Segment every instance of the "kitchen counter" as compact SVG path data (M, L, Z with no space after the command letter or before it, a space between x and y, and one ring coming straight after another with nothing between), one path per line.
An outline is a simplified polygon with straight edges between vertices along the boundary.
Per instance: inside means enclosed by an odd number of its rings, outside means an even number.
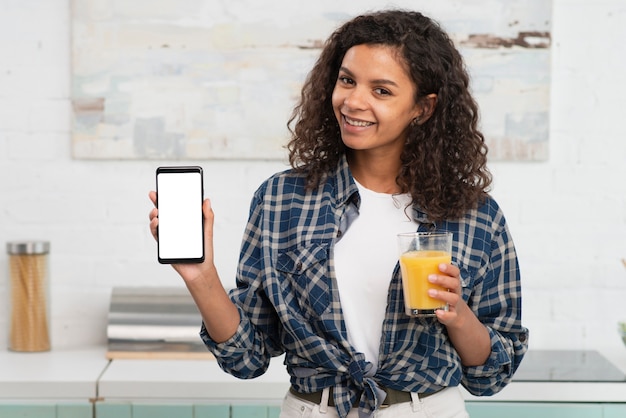
M282 358L274 358L267 373L255 379L247 380L238 379L221 370L215 360L172 360L114 359L99 381L99 396L107 400L114 399L210 399L235 401L250 400L266 400L279 402L289 388L289 377L282 363Z
M529 351L520 366L511 383L500 392L490 397L475 397L464 391L465 399L469 401L544 402L618 402L622 403L626 402L626 349L621 347L611 350L586 351L546 350Z
M271 404L278 404L289 387L289 380L281 358L274 359L267 373L254 380L239 380L223 372L214 360L204 360L106 359L106 350L103 346L78 350L29 353L0 352L0 402L13 399L32 400L42 399L125 400L199 400L238 403L253 402ZM529 362L525 360L519 370L519 376L498 394L488 397L475 397L463 390L464 397L469 401L528 402L553 402L626 403L626 380L602 381L550 381L543 377L533 380L533 369L537 369L537 361ZM626 349L620 347L615 349L598 351L617 372L626 375ZM592 363L582 367L596 368ZM539 357L529 355L526 360Z
M96 382L110 362L105 357L106 348L102 347L95 347L77 350L24 353L5 351L0 351L0 400L7 399L66 399L87 400L95 398L97 394L97 387Z

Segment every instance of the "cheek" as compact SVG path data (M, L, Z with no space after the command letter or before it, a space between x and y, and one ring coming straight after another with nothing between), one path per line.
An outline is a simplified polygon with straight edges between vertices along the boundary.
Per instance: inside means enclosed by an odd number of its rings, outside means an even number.
M340 98L341 94L336 87L333 91L331 98L332 105L334 109L336 109L343 103L343 99L341 96Z
M344 101L344 99L339 92L335 88L331 97L331 101L333 109L333 111L335 115L338 120L340 119L340 115L341 107Z

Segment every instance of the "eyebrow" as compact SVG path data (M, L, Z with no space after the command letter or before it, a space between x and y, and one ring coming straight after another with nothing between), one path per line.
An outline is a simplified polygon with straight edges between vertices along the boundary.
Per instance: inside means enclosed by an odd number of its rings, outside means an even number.
M399 88L398 84L391 80L385 79L375 79L370 81L371 83L376 84L391 85ZM347 68L342 66L341 68L340 66L340 71L342 71L349 75L349 76L354 78L354 74L348 69Z

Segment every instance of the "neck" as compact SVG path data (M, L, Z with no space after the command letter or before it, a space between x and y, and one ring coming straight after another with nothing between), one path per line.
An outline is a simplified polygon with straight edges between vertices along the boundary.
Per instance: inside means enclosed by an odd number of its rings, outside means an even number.
M357 181L366 188L379 193L396 194L403 192L396 181L401 165L399 159L393 159L382 156L371 156L373 155L357 152L349 152L347 156L348 163L352 174Z

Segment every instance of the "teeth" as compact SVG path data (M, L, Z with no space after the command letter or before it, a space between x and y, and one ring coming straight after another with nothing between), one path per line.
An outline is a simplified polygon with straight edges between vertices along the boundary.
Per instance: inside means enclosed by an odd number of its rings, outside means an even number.
M346 122L351 125L353 126L362 127L366 127L372 125L373 123L365 121L360 121L351 119L347 117L345 117Z

